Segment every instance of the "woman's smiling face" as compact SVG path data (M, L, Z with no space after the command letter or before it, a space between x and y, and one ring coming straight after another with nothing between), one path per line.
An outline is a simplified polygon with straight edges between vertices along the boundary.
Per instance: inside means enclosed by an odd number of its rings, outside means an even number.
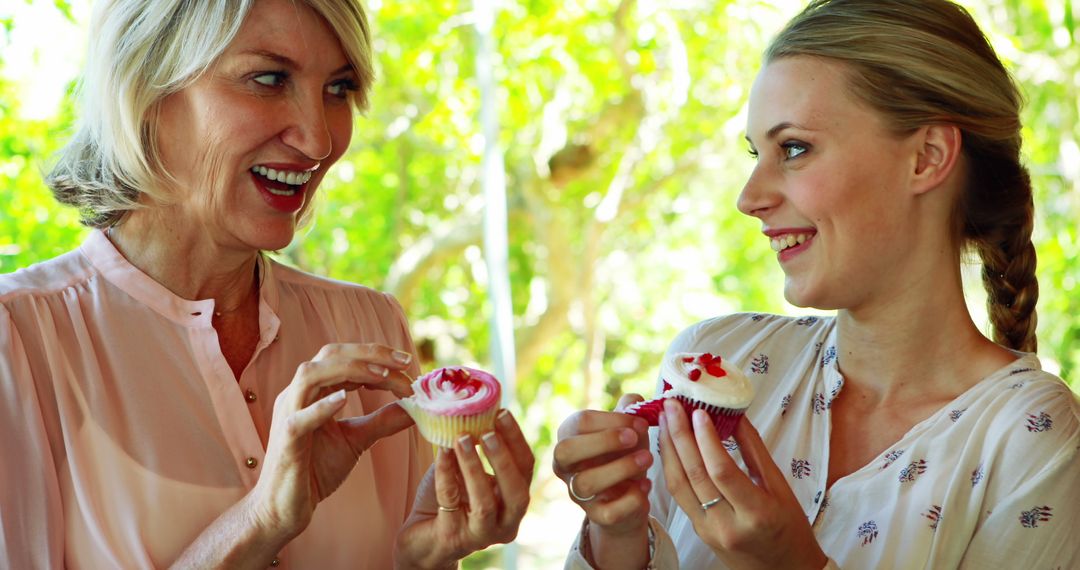
M190 85L162 100L157 125L157 140L163 164L177 183L174 213L186 222L204 228L210 238L227 247L266 250L281 249L292 240L299 217L311 204L312 196L328 168L343 155L351 138L353 117L349 94L356 86L355 75L335 34L321 17L302 2L287 0L261 0L255 3L232 43L201 77Z
M771 61L759 73L750 95L747 136L757 163L738 200L741 212L759 218L786 275L785 296L793 305L832 309L857 307L874 296L888 293L913 254L904 232L913 228L916 210L906 184L917 154L912 139L889 132L880 115L850 95L845 65L820 58L796 56Z

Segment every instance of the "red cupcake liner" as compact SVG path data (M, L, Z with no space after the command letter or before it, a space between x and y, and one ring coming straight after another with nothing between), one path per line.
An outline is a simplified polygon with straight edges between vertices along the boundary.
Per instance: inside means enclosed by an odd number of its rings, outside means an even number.
M697 409L704 410L710 417L716 429L721 440L725 440L732 436L738 423L744 414L746 409L732 409L709 404L681 395L672 396L681 403L688 417ZM663 402L669 397L661 397L655 399L634 404L623 410L624 413L645 419L650 426L658 426L660 416L663 411Z

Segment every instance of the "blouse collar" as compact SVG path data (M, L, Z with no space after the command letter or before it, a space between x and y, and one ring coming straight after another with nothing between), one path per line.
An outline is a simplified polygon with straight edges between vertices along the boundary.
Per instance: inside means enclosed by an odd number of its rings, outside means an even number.
M109 283L115 286L135 300L177 324L192 327L210 326L215 303L213 299L192 300L184 299L153 279L128 261L119 251L107 236L103 229L91 231L79 249L81 253ZM260 306L265 305L276 313L278 304L278 289L272 270L272 265L261 252L257 259L257 270L259 277Z

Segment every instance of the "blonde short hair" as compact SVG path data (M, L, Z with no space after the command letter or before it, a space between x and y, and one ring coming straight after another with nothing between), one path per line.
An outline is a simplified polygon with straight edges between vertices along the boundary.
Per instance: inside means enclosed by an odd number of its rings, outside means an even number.
M232 42L255 0L99 0L93 11L87 62L79 89L82 108L75 135L59 153L55 165L45 180L59 202L79 208L83 224L97 228L115 225L129 211L139 207L139 197L144 194L156 202L167 202L169 197L161 193L168 175L161 163L156 145L155 116L159 101L195 81ZM353 104L361 111L367 106L367 95L374 80L369 25L359 0L293 0L310 6L328 22L356 74L360 88L353 97Z

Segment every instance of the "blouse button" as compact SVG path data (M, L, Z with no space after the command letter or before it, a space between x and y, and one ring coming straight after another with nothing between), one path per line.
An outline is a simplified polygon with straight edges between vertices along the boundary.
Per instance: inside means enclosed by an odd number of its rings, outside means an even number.
M257 396L253 390L248 389L246 392L245 397L248 403L253 403L257 400Z
M250 469L254 469L258 464L258 460L256 458L252 457L248 457L245 462L246 467Z
M271 568L272 567L276 567L279 566L280 562L278 558L275 557L270 563Z

